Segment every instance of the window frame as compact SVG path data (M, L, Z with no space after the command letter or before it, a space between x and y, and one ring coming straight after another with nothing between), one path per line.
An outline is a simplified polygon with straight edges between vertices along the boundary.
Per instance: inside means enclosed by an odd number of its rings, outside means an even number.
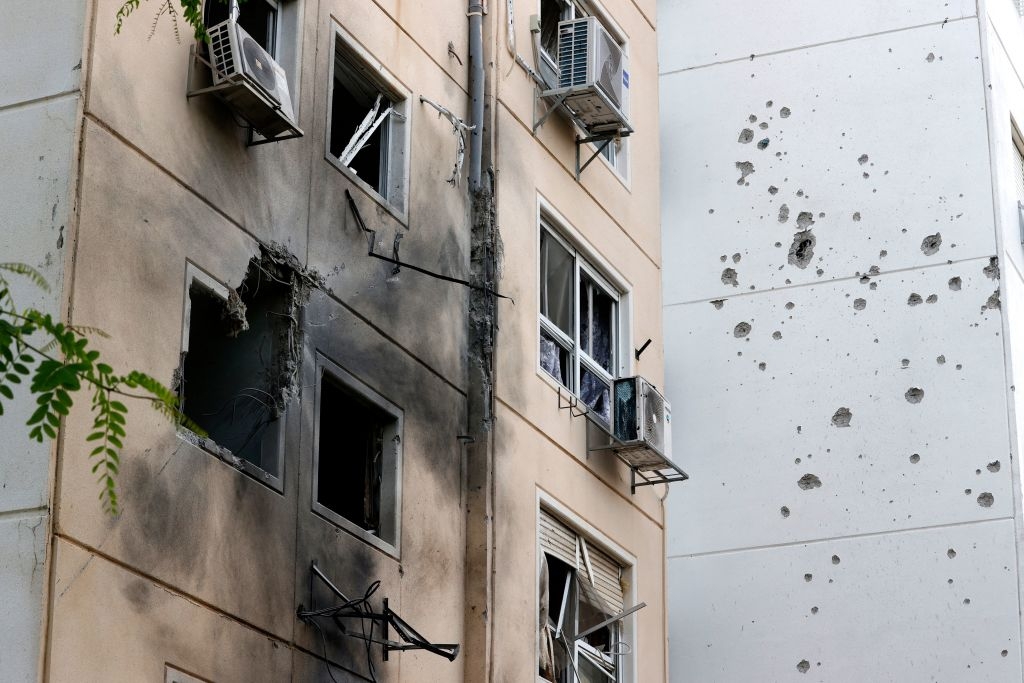
M195 445L212 456L228 464L279 493L283 493L286 463L285 452L285 441L288 415L295 406L288 404L278 420L275 457L278 471L276 475L244 458L240 457L211 439L202 437L180 423L176 424L176 432L179 437ZM191 327L191 289L194 284L198 284L226 303L228 299L229 287L190 261L186 261L182 334L179 368L182 384L176 392L184 407L185 403L184 388L184 360L189 348L189 338ZM207 442L216 444L219 450L212 450Z
M316 355L312 473L311 510L318 516L396 559L400 559L401 553L402 488L404 425L404 411L364 382L318 351ZM382 529L388 527L388 536L393 536L394 542L384 539L385 534L377 535L322 504L318 501L319 481L319 456L321 413L321 391L325 375L329 375L333 381L395 420L394 433L394 448L390 463L386 463L382 469L385 473L381 486L380 512Z
M367 51L334 19L329 37L331 42L326 105L326 128L324 156L327 161L401 222L407 224L410 187L410 167L412 91ZM331 151L331 126L339 51L356 71L356 77L366 81L393 103L394 111L380 124L387 127L382 133L388 140L386 179L380 184L385 191L381 192L342 163Z
M537 373L582 401L580 388L584 369L594 374L609 387L609 402L614 386L614 379L629 376L632 369L632 356L629 352L631 323L630 288L593 250L588 248L569 226L548 207L542 206L539 211L538 222L536 282L538 287L537 306L538 331L536 339ZM543 258L541 252L541 235L546 234L569 252L573 259L573 292L572 313L573 340L567 335L542 312L543 278ZM615 307L611 336L612 372L606 370L582 348L580 310L581 273L591 279L613 300ZM566 386L543 367L540 346L543 333L553 337L559 346L569 351L571 361L570 386Z
M601 551L619 566L622 584L629 587L623 593L624 605L637 605L636 558L544 490L538 488L535 509L535 597L535 614L534 623L539 623L540 611L540 580L544 551L541 545L541 515L545 513L559 521L585 543ZM616 683L634 683L637 679L637 640L639 632L637 621L638 616L635 612L628 615L619 622L617 637L629 647L629 652L618 657ZM540 658L540 645L535 638L534 669L534 678L537 683L550 683L535 671ZM580 643L576 642L577 658ZM549 584L549 594L552 588Z

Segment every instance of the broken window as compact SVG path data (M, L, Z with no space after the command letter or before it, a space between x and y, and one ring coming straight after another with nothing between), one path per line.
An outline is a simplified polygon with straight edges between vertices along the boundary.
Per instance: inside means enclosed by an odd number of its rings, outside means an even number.
M623 623L625 599L621 566L608 554L589 542L552 514L542 509L540 513L539 541L540 551L539 606L539 649L538 672L542 679L556 683L594 683L617 682L621 680L621 659L631 653Z
M398 408L351 375L327 359L320 358L318 368L316 447L314 459L314 510L326 518L387 551L397 555L398 539L398 487L401 453L402 413Z
M336 42L333 64L328 144L328 156L334 163L348 171L393 207L404 211L407 99L393 83L383 81L384 70L359 52L339 32Z
M283 415L293 388L295 341L293 334L295 323L294 285L287 269L278 270L266 259L254 258L243 282L237 290L231 290L190 266L185 338L179 388L182 410L188 418L207 433L208 438L203 445L241 468L278 487L282 473Z
M544 226L540 232L540 367L569 390L576 393L598 418L608 425L611 420L610 388L618 372L619 357L617 343L619 296L573 248Z
M273 57L277 57L278 17L280 12L279 3L274 0L246 0L238 4L239 10L237 24L265 50ZM230 9L230 0L206 0L204 11L205 27L212 27L229 19Z

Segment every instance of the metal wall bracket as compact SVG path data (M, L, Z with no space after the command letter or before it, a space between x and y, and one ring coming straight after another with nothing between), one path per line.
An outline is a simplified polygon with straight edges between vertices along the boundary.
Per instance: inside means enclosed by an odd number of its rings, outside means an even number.
M308 624L319 618L329 619L335 624L342 635L382 646L382 659L387 662L391 651L425 650L454 662L461 647L457 644L438 644L430 642L390 608L388 598L382 599L382 609L379 613L371 608L369 599L379 586L379 582L375 582L362 598L350 599L334 585L313 560L311 564L310 587L310 608L306 609L300 605L297 611L298 618ZM315 579L319 579L342 603L324 608L316 608L314 591ZM357 632L345 628L341 619L357 619L371 622L368 636L364 630ZM383 636L375 637L373 627L379 623ZM389 635L392 628L399 640L392 640Z

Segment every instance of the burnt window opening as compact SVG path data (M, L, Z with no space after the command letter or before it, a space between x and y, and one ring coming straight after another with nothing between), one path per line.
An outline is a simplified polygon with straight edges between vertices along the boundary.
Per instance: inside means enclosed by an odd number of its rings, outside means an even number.
M609 425L611 418L611 390L614 379L618 376L621 357L618 347L619 311L619 296L575 249L544 226L540 232L540 324L539 347L541 368L569 391L576 393L598 419Z
M294 319L292 283L254 258L244 281L237 291L229 290L206 276L192 276L189 287L188 327L179 388L182 410L187 417L206 432L211 442L240 460L235 464L276 484L282 475L283 418L294 370Z
M622 681L622 659L632 653L622 618L625 612L622 568L608 555L588 542L551 514L542 509L540 518L539 640L538 673L541 679L555 683L600 683Z
M402 411L351 375L326 359L320 359L318 370L316 444L314 468L314 510L327 519L392 554L397 554L399 531L399 486L401 455Z
M240 3L237 24L265 50L273 57L277 57L277 42L280 8L279 3L273 0L247 0ZM204 10L204 25L209 28L228 20L230 13L230 0L206 0Z
M327 153L330 160L353 175L392 207L404 212L407 145L406 121L409 97L400 94L401 88L390 81L385 70L346 41L339 30L336 38L331 80L329 124Z

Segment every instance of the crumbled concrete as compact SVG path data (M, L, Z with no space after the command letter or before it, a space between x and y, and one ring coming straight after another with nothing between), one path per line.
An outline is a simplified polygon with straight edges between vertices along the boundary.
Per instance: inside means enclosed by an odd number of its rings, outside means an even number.
M791 515L790 510L787 506L783 506L780 508L780 512L783 518L787 518Z
M954 277L948 280L948 286L951 291L960 291L962 286L962 282L960 277Z
M841 561L839 556L837 555L833 555L832 558L832 565L836 565L840 564Z
M860 222L861 220L861 213L859 211L852 213L852 220L855 222Z
M994 497L992 493L988 492L983 492L977 497L977 501L980 506L988 508L992 506L994 502Z
M769 138L764 138L757 143L757 148L760 150L764 150L769 146L770 142Z
M988 471L993 473L1000 472L1001 464L999 460L989 463L987 466Z
M742 162L735 162L735 167L739 170L741 174L740 178L736 182L737 186L747 184L746 178L755 171L753 164L747 160Z
M779 331L774 331L771 337L775 340L781 340L782 336L781 332Z
M997 256L990 257L988 266L983 268L983 274L990 279L996 280L1000 278L999 260Z
M787 107L782 107L780 110L780 117L784 119L789 117L791 114L791 110Z
M809 662L806 660L801 660L797 665L797 670L801 673L805 673L809 670L810 666Z
M778 223L784 223L788 221L790 211L788 205L784 203L780 206L778 214Z
M912 404L918 404L923 400L924 392L922 389L916 387L912 387L905 392L905 399Z
M866 300L862 298L858 298L853 301L853 306L855 310L864 310L866 307Z
M869 160L869 156L866 154L862 154L858 159L858 164L863 165L867 164Z
M956 550L950 547L947 551L947 557L950 559L954 559L957 555Z
M910 306L915 306L923 303L923 299L919 294L915 293L911 293L908 298L907 303Z
M801 231L806 231L815 223L812 212L807 212L806 211L798 213L797 224L797 229Z
M768 189L769 194L773 195L777 194L779 190L777 186L771 185Z
M983 313L987 310L993 309L997 310L1001 308L1000 295L997 288L988 298L981 308L981 312Z
M788 263L801 269L805 269L813 258L816 239L812 231L808 229L796 233L788 253ZM809 216L810 214L800 213L801 218L805 215Z
M811 473L807 473L800 478L797 483L799 488L803 490L809 490L819 488L823 485L819 477Z
M840 407L834 414L832 418L832 424L837 427L842 428L849 427L852 419L852 413L847 407Z
M744 144L750 143L753 140L754 134L752 130L748 128L744 128L739 135L738 142Z
M750 324L746 322L739 322L735 327L733 333L736 338L743 338L747 336L750 332L752 328Z
M921 243L921 250L926 255L932 255L938 252L942 243L941 233L937 233L926 236Z
M737 272L732 268L726 268L722 271L721 278L721 282L736 287L738 284Z
M920 455L915 453L911 455L909 459L912 464L916 464L919 463L920 459Z
M721 310L724 307L725 301L724 299L720 299L716 300L709 301L717 310Z
M925 301L929 304L933 304L937 302L938 301L938 297L936 294L932 294L927 297Z

